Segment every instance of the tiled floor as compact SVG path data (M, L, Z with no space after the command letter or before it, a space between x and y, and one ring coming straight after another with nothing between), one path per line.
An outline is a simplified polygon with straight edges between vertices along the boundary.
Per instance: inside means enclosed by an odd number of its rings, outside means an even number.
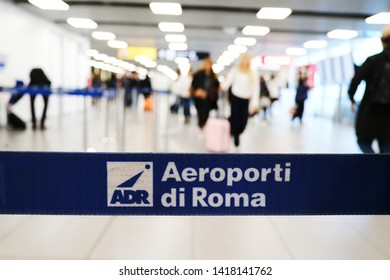
M265 217L79 217L65 216L20 216L2 215L0 219L0 259L207 259L390 259L390 216L317 216L301 217L297 216ZM3 127L0 131L0 149L8 150L82 151L91 146L97 151L157 152L205 152L201 135L197 128L195 119L188 125L183 125L181 117L176 115L168 117L166 96L159 96L157 115L133 109L127 110L125 126L120 120L123 112L114 102L110 103L107 116L104 100L100 105L88 109L88 125L86 145L83 136L83 114L48 119L48 131L9 132ZM275 104L273 116L266 122L257 117L251 119L243 136L240 152L249 153L358 153L353 128L350 124L335 123L328 119L314 117L309 108L302 126L290 122L287 110L292 101L288 97ZM122 136L123 127L127 133Z

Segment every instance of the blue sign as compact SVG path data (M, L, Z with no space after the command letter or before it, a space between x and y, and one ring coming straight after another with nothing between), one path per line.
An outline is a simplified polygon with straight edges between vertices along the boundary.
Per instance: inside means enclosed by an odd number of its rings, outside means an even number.
M390 155L360 155L256 154L161 154L69 153L4 152L0 152L0 214L101 215L317 215L390 214Z

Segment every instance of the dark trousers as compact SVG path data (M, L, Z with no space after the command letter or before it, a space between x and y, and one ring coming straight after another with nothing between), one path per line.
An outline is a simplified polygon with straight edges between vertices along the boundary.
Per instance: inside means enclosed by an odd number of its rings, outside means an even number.
M41 126L44 126L48 105L49 96L43 94L44 106L41 119ZM35 107L34 103L37 95L30 95L31 106L31 110L32 120L33 125L36 125L36 120Z
M249 101L248 99L244 99L237 97L234 95L231 96L231 115L229 119L231 124L231 134L234 138L234 143L237 148L239 145L239 137L244 131L246 127L248 120L248 115Z
M183 111L184 115L186 118L190 117L190 110L191 100L190 98L186 98L180 97L181 104L183 107Z
M211 107L209 102L207 99L195 98L194 97L194 101L197 112L198 118L198 126L202 129L205 125L208 119L210 110Z
M125 91L124 97L124 101L125 107L130 107L132 104L133 99L132 95L132 91L131 88L126 88Z
M294 114L292 119L294 120L295 118L299 118L300 121L302 121L303 114L304 110L304 105L305 101L296 101L296 113Z
M364 139L358 138L358 145L362 152L366 154L371 154L375 153L375 152L372 147L372 146L374 139ZM390 140L386 140L378 139L379 152L382 153L390 153Z

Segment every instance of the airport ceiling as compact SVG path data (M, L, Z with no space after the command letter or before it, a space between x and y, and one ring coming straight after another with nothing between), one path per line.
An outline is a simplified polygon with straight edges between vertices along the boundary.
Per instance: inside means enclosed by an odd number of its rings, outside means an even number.
M166 49L168 45L164 38L165 34L157 28L160 21L173 21L182 22L185 27L184 33L187 37L188 48L192 50L209 52L214 60L232 44L235 38L241 35L241 30L247 25L257 25L270 27L271 32L261 37L256 37L257 41L256 45L248 49L253 53L270 54L283 54L287 47L301 47L305 41L313 39L327 39L330 45L343 43L341 40L328 39L326 33L335 29L350 29L357 30L360 36L369 36L373 32L382 30L383 25L370 25L365 23L366 18L377 13L390 11L390 0L240 0L213 0L167 0L158 2L179 2L182 6L183 12L181 16L156 15L151 12L148 4L152 1L142 0L116 0L94 1L90 0L78 1L64 1L70 5L70 9L66 11L45 11L29 4L27 0L8 0L20 7L70 29L75 29L66 23L67 17L87 17L98 23L97 31L109 31L117 34L117 39L125 41L131 46L140 46L155 47L159 49ZM260 20L255 16L261 7L287 7L292 9L292 14L284 20ZM111 55L115 55L115 50L107 46L106 42L91 38L91 47L101 52ZM76 31L90 36L91 31L77 30Z

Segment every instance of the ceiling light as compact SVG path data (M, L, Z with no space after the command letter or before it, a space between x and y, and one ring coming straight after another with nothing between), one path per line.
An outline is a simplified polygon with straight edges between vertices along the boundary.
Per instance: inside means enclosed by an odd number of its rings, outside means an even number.
M179 64L178 67L180 71L181 74L184 75L188 75L189 71L191 67L189 63L187 64Z
M145 75L147 75L149 71L146 69L142 67L137 67L136 71L137 71L139 75L147 76Z
M93 57L97 55L99 52L97 50L93 49L89 49L89 51L88 49L86 53L87 55L88 56Z
M185 43L171 43L170 42L169 47L170 50L183 51L188 49L188 45Z
M281 55L264 55L263 58L263 63L266 65L273 65L286 66L290 66L292 63L292 58L291 56Z
M149 61L144 65L148 68L155 68L157 66L157 62L155 61Z
M233 45L229 45L228 48L229 52L230 51L236 52L243 53L247 52L247 47L245 46Z
M176 80L178 77L178 73L177 75L176 71L172 70L172 69L165 65L158 65L157 68L158 71L169 77L173 80Z
M288 55L297 56L301 56L306 54L306 49L302 48L290 47L285 50L285 53Z
M90 19L86 18L68 18L66 22L76 28L90 29L94 29L97 28L97 23Z
M109 56L106 56L108 55L101 53L99 53L93 56L95 60L99 60L102 61Z
M110 46L112 48L123 49L128 47L128 44L126 42L122 41L114 40L112 40L107 42L108 46Z
M263 36L269 33L270 32L270 28L261 26L249 26L249 25L243 28L242 32L244 35L259 36Z
M234 42L234 44L242 46L251 46L255 45L257 41L256 40L255 38L245 37L237 37Z
M145 56L140 55L135 57L135 61L143 65L148 68L155 68L157 66L157 62L154 61Z
M149 5L150 8L154 14L173 15L181 15L182 13L182 9L180 4L178 3L170 3L164 2L166 3L156 2L151 2Z
M175 63L180 64L189 64L189 59L186 57L178 57L176 58L175 59Z
M92 67L99 69L101 69L104 63L103 62L93 61L90 63Z
M224 51L222 55L222 57L226 57L231 58L234 60L240 57L240 53L235 51Z
M358 32L354 30L347 30L337 29L332 31L331 31L327 33L328 38L335 39L350 39L354 38L358 36Z
M139 55L135 57L134 60L139 63L143 64L144 62L148 60L148 58L144 56L140 55Z
M67 10L69 9L69 5L63 1L61 0L29 0L27 1L41 9L48 10Z
M165 36L165 40L168 42L173 43L182 43L186 42L187 39L185 35L179 34L169 34Z
M114 64L116 66L120 67L124 69L128 69L127 68L129 64L129 63L119 59L117 59Z
M89 64L89 66L96 68L98 68L97 65L98 62L93 60L90 60L88 64Z
M136 66L135 65L131 63L125 62L125 64L123 66L125 67L122 67L129 71L134 71L136 70Z
M282 20L288 17L292 12L293 11L289 8L279 8L265 7L260 9L256 16L260 19L269 19Z
M228 66L233 63L234 59L229 58L225 57L221 57L217 60L217 64L225 66Z
M225 66L228 66L233 63L236 58L237 57L233 57L230 52L225 51L218 59L217 62L217 64Z
M225 68L223 65L217 64L213 64L212 67L214 72L217 74L223 71Z
M116 65L116 63L117 59L114 57L108 56L104 59L103 60L104 62L108 64Z
M96 31L92 32L92 37L98 40L113 40L117 37L116 36L115 34L110 32L105 32Z
M382 12L377 14L376 14L367 18L365 20L367 24L390 24L390 12Z
M158 25L160 30L164 32L183 32L184 30L184 26L182 23L174 22L160 22Z
M310 40L304 43L304 48L308 49L312 49L325 48L327 46L327 42L323 40Z

